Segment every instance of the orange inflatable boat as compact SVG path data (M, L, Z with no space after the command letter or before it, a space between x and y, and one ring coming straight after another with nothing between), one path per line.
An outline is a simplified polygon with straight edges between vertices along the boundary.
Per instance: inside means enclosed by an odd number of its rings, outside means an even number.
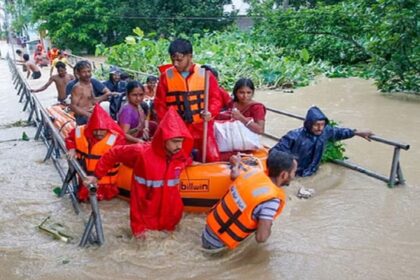
M214 162L212 163L196 163L186 168L180 175L180 185L179 189L184 203L184 210L188 212L206 212L223 197L231 183L230 174L230 164L227 162ZM50 113L55 126L59 129L64 139L67 136L71 129L75 127L75 123L73 113L67 112L65 106L59 105L55 105L46 109ZM254 151L250 154L242 154L242 160L244 168L259 168L266 171L266 159L268 155L268 148L264 148ZM131 182L132 178L132 169L126 166L122 165L119 170L117 182L120 192L121 198L128 199L130 195Z
M59 131L62 137L66 138L68 134L76 125L74 115L74 113L70 111L68 106L65 106L61 104L57 104L46 108L46 110L50 115L50 117L54 125Z
M179 189L184 205L185 212L208 212L214 204L216 204L223 196L232 182L230 178L230 164L227 162L213 162L211 163L196 163L186 168L180 175L180 185ZM251 154L242 154L242 160L244 168L258 168L262 170L266 170L266 160L268 153L268 149L264 148L255 151ZM117 183L119 187L120 194L123 198L128 199L130 192L132 176L132 170L124 165L120 167Z

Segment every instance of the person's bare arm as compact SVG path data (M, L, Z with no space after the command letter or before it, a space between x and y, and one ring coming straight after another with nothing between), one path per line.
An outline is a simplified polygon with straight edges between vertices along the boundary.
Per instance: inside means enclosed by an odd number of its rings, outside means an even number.
M46 90L51 84L53 81L54 83L54 76L50 77L50 78L47 83L38 89L31 89L31 92L38 92Z
M265 122L264 120L254 121L253 118L249 118L244 116L237 108L233 108L232 111L232 116L235 120L239 120L241 122L249 129L253 132L259 134L265 133L264 132L265 126Z
M124 131L126 140L136 143L143 142L141 139L135 137L129 133L130 127L130 125L128 124L120 124L121 129Z
M51 77L54 70L55 66L53 63L50 68L50 77Z
M271 234L272 221L270 220L266 220L260 219L258 222L258 227L255 235L255 239L258 243L262 243L266 241L269 237Z
M25 63L25 64L27 68L27 79L29 79L32 69L31 66L27 63Z
M99 96L100 97L95 97L95 101L98 102L107 101L112 94L112 93L109 89L105 87L103 91L103 95Z
M240 174L240 166L241 158L239 154L237 155L232 155L229 160L232 166L231 169L230 177L232 181L236 179Z

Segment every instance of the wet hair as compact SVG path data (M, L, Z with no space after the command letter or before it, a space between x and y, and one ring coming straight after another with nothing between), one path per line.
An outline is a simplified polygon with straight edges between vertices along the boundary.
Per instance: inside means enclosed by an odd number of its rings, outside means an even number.
M146 82L146 83L151 82L157 82L157 80L158 80L156 76L151 75L147 77Z
M85 68L91 68L91 64L86 60L82 60L78 62L77 62L75 66L74 65L74 69L76 73Z
M266 163L269 177L277 177L281 174L280 173L284 171L289 172L292 170L293 166L293 162L296 158L292 155L288 153L271 149L268 157Z
M169 46L168 51L171 56L175 55L177 53L184 54L192 54L193 52L193 48L191 42L185 39L179 38L171 42Z
M127 97L135 88L141 88L144 92L144 87L140 82L133 80L135 81L131 81L127 83L126 89L126 93Z
M236 95L238 90L243 87L249 87L252 91L253 92L255 91L255 87L254 84L251 79L245 78L240 78L235 84L233 90L233 99L236 103L238 100L237 95Z
M29 61L29 55L28 54L24 54L23 57L23 58L25 61Z
M17 49L16 52L16 54L21 55L22 53L23 52L19 49Z
M66 69L66 64L60 61L58 61L55 66L57 70L60 68Z

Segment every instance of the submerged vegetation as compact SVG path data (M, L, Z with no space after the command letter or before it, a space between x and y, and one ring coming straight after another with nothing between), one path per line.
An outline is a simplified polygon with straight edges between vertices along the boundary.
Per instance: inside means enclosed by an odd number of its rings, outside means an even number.
M284 85L305 86L317 75L321 74L328 65L319 61L312 60L306 49L285 55L284 49L258 41L253 34L232 30L221 32L214 32L201 35L196 34L189 38L193 42L194 52L194 61L201 64L210 64L217 68L220 78L220 83L227 88L231 88L239 77L250 77L258 87L280 87ZM143 72L156 74L158 65L170 63L167 48L171 40L163 38L156 40L147 35L140 29L136 28L133 36L127 37L124 43L108 48L102 45L98 46L96 54L107 56L107 63Z
M345 153L345 144L341 141L335 141L329 140L326 145L325 150L322 156L321 161L322 163L329 162L335 160L343 160L347 159L347 158L344 153ZM338 123L333 120L330 120L329 125L333 126L334 127L338 126Z

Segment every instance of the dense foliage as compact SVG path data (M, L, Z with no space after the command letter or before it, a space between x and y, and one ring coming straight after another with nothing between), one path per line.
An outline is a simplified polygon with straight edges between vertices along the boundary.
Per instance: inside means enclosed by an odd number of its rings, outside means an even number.
M147 33L165 37L172 35L184 34L188 35L205 33L206 31L221 30L232 23L234 13L225 14L223 10L223 5L230 4L231 0L208 0L204 1L184 0L171 1L163 0L145 0L141 1L135 0L122 0L122 3L125 7L122 15L126 20L126 27L129 27L128 31L138 26Z
M153 33L155 37L164 36L171 34L182 34L204 33L209 31L222 29L231 23L233 14L224 14L223 5L231 1L225 0L212 0L202 1L186 0L170 1L156 0L152 1L146 0L93 0L89 1L81 0L18 0L17 6L21 9L32 9L32 21L41 23L40 30L48 30L48 35L57 46L64 48L69 48L76 52L84 51L93 52L97 44L102 43L109 46L123 41L126 36L130 34L132 29L138 26L149 33Z
M203 36L195 35L189 38L192 42L194 50L194 61L201 64L210 64L218 70L221 84L231 90L236 80L241 77L250 77L258 87L267 86L278 87L286 84L297 86L307 85L314 77L322 72L322 68L327 66L319 62L312 61L307 50L297 51L292 55L285 55L282 48L278 48L273 45L257 41L252 34L237 31L231 31L210 33ZM126 42L109 48L100 45L97 50L97 54L106 56L108 63L135 70L150 73L157 73L157 66L169 62L168 47L171 41L163 38L156 40L144 35L143 31L138 28L134 30L136 36L130 36L126 38Z
M299 49L307 49L312 56L332 63L339 67L346 66L351 66L347 72L351 74L360 74L360 71L355 71L354 65L358 64L359 69L362 62L362 72L364 76L371 76L375 79L379 88L385 91L420 91L419 67L420 63L420 41L418 20L420 11L420 2L415 0L346 0L334 5L318 5L314 8L302 7L298 9L284 9L278 6L274 0L269 0L263 2L255 1L253 5L253 14L256 18L256 28L261 40L268 42L273 42L279 47L285 48L286 53Z

